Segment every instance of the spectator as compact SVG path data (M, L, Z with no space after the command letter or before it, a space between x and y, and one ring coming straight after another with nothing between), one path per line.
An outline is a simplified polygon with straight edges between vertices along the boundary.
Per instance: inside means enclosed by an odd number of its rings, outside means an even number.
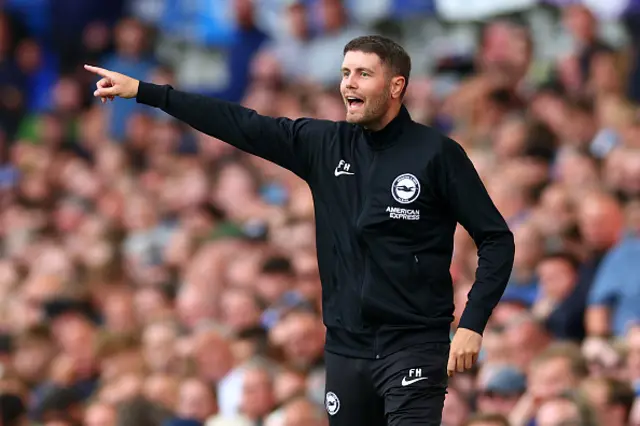
M633 279L627 275L630 270L635 268L633 259L637 258L640 239L636 236L639 228L635 227L608 252L601 269L599 269L596 280L589 295L589 308L587 312L587 328L592 336L604 336L611 333L617 336L623 336L628 326L638 320L636 293L632 290L637 284Z
M508 416L514 408L519 400L527 389L526 375L515 368L506 366L504 367L499 367L494 371L490 371L484 385L479 385L479 394L477 398L477 405L479 412Z
M115 41L115 54L104 61L104 66L122 70L137 78L144 79L149 79L157 62L148 55L148 34L141 22L135 19L125 19L120 21L114 31ZM120 140L124 138L126 126L126 118L140 109L133 104L115 100L108 113L108 129L110 137Z
M541 405L536 416L536 424L542 426L550 426L560 424L570 424L593 425L597 424L597 419L590 407L583 398L570 393L552 397Z
M517 316L505 327L504 336L509 353L511 358L511 362L522 369L527 369L531 363L541 352L545 350L552 340L550 335L544 326L538 322L532 314L527 312Z
M587 364L578 346L571 343L554 343L547 348L532 360L527 376L527 391L518 402L516 406L510 413L510 421L516 425L525 425L535 417L537 421L543 406L550 401L559 404L554 398L559 398L563 393L577 391L581 382L588 374ZM554 413L561 410L550 404L549 412Z
M588 378L583 381L581 387L586 397L596 412L600 423L614 426L618 425L621 426L629 424L630 415L634 399L634 392L630 385L622 381L611 378Z
M570 298L574 295L578 277L579 262L572 255L564 253L557 253L548 255L538 263L538 275L540 279L540 292L532 310L539 320L545 323L554 338L562 340L573 340L577 342L581 341L585 335L583 322L585 310L584 300Z
M251 421L255 424L259 424L263 423L267 416L275 407L275 402L272 373L264 366L250 366L245 369L242 394L242 399L240 411Z
M202 424L217 411L215 394L212 388L203 381L196 378L190 378L183 380L180 386L178 401L176 408L176 417L166 424L182 424L186 421L192 421L196 424Z

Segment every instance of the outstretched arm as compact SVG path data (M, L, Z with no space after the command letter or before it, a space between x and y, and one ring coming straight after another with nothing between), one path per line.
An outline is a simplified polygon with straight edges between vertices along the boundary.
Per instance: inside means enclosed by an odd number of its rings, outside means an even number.
M308 179L308 173L319 159L319 154L323 139L327 138L335 128L335 123L326 120L275 118L264 116L240 105L196 94L176 90L166 84L162 86L136 80L122 74L96 67L86 65L85 69L103 77L98 83L94 96L101 98L103 103L116 96L129 99L135 98L137 102L158 108L198 130L206 134L217 138L251 154L258 156L292 171L304 179Z

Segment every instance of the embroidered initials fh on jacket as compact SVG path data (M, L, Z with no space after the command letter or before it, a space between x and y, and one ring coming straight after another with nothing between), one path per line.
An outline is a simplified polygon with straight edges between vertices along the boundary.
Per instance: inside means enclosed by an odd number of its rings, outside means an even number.
M413 122L404 106L396 118L381 131L371 132L355 124L303 118L295 120L267 117L238 105L141 81L136 102L157 107L197 129L249 153L263 158L292 171L307 182L313 194L317 235L316 241L323 294L323 319L327 329L326 349L342 355L376 359L413 344L449 341L449 332L454 310L452 280L450 274L454 232L459 221L469 233L478 247L479 261L476 277L459 326L482 333L492 311L503 293L512 269L514 254L513 234L494 205L468 157L460 145L429 127Z

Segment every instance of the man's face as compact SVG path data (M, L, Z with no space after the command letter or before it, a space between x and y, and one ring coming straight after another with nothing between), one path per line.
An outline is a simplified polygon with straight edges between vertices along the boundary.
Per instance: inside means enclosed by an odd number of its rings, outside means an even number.
M346 120L351 123L366 125L374 123L382 117L388 109L390 100L390 82L388 78L388 74L379 57L375 54L356 51L350 51L345 54L342 67L341 93L347 109Z
M559 258L551 258L543 261L539 264L537 269L542 291L546 297L558 302L563 300L568 297L575 286L577 276L574 267L566 260Z
M162 324L155 324L146 328L143 334L143 343L145 360L150 368L155 371L163 371L168 369L175 355L175 351L176 333L170 326Z
M54 354L54 348L47 340L32 340L19 346L13 359L13 366L20 377L30 382L42 380L46 375L52 358Z
M203 422L216 411L216 407L215 398L205 384L199 380L189 379L182 383L180 387L176 412L182 418L199 420Z
M273 386L267 373L259 369L248 370L245 374L242 391L242 400L241 404L242 410L249 418L261 418L270 412L275 402L273 391Z
M577 379L573 374L568 360L561 357L557 357L546 361L543 363L532 368L528 377L529 389L534 396L544 400L554 397L565 391L573 389L577 384Z
M251 294L241 291L229 290L223 294L222 301L221 312L224 324L228 326L233 330L238 331L252 327L259 324L261 312Z
M319 319L310 314L302 313L300 314L293 314L285 320L288 322L288 336L284 346L284 350L286 355L292 363L300 366L305 367L313 364L322 353L323 343L323 330Z
M578 222L580 230L586 244L593 249L606 249L616 241L620 232L622 225L622 214L618 205L613 201L595 197L584 200L581 204L578 213Z

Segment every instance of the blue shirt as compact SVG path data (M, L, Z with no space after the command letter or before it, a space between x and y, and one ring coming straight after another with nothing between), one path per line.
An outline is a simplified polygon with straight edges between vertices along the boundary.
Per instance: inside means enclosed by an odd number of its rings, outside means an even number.
M612 332L617 336L623 336L626 332L629 325L640 320L640 235L624 237L604 258L595 278L588 300L589 306L605 306L611 309L611 317Z

